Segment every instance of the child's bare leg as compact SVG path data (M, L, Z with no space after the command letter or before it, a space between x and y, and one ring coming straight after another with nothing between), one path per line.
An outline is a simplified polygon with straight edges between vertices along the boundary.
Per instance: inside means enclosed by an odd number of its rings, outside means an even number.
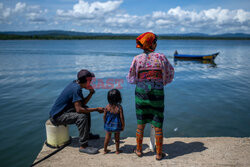
M107 150L107 147L111 137L111 132L106 132L106 134L104 144L104 154L108 153L110 150Z
M115 135L116 151L116 154L118 154L122 151L119 150L120 138L120 132L116 132Z

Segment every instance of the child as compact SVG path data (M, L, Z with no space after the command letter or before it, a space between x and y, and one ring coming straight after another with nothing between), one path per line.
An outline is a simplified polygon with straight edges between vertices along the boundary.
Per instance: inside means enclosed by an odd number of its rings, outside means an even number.
M116 152L116 154L118 154L122 151L119 150L120 136L120 131L123 131L125 126L123 111L121 104L122 100L120 91L116 89L113 89L109 91L107 97L109 103L106 107L104 111L104 117L103 115L104 123L104 128L106 131L106 135L104 143L104 154L108 153L111 150L107 150L107 147L111 137L112 132L116 133L115 134Z

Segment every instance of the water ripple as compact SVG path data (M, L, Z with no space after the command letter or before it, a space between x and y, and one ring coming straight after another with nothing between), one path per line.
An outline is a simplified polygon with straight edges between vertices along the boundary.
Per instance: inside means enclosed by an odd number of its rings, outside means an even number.
M126 128L122 136L133 136L136 128L136 120L134 96L134 85L127 84L125 79L134 56L141 53L141 49L136 49L134 40L107 40L45 41L28 41L1 41L0 46L0 114L0 131L1 137L0 152L4 152L0 157L0 166L29 166L39 151L46 137L44 123L48 118L48 114L56 98L67 84L76 78L76 74L82 67L95 73L97 79L124 79L121 91L123 99L123 105L126 122ZM165 54L176 70L175 77L173 82L165 87L165 110L164 133L167 137L210 136L233 136L240 137L249 136L250 109L250 74L250 55L250 41L213 41L159 40L157 51ZM216 59L214 64L205 64L189 61L173 61L173 54L175 50L185 54L207 54L220 51L220 55ZM97 89L95 94L88 104L92 107L106 106L107 102L106 96L109 89ZM98 133L104 136L102 117L97 113L93 113L92 117L93 121L92 129L94 133ZM77 129L71 129L71 134L78 135ZM145 136L149 134L147 125ZM86 96L88 91L82 91ZM177 126L179 131L174 130Z

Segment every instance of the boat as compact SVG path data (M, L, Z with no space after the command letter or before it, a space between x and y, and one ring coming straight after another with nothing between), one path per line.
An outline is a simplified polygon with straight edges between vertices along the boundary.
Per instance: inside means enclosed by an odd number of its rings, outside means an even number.
M219 52L211 54L205 55L194 55L182 54L178 54L177 50L176 52L175 50L174 57L175 59L190 60L213 60L218 56Z

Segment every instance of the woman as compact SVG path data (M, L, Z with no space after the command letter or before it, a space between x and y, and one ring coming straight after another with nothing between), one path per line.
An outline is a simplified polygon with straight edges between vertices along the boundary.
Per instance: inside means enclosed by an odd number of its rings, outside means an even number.
M166 154L162 153L163 135L162 128L164 117L164 86L172 81L174 77L174 69L167 59L164 54L153 52L156 48L157 44L157 36L150 32L146 32L137 37L136 41L137 45L136 47L145 50L142 54L135 56L131 65L129 73L127 77L128 82L132 84L136 84L135 94L137 125L136 137L137 145L135 152L140 158L142 155L142 145L144 129L147 122L153 125L155 129L156 147L156 160L161 160Z

